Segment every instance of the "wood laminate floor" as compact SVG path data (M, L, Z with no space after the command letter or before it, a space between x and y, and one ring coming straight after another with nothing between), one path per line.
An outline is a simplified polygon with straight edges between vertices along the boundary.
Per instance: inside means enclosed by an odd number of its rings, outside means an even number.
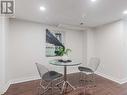
M87 86L82 82L79 81L80 75L79 73L75 73L77 74L72 74L68 75L68 80L72 85L76 87L76 90L72 91L70 90L72 89L69 89L69 93L65 94L68 95L127 95L127 83L121 85L110 80L109 80L97 75L95 75L96 85L96 87L90 87L92 86L87 84ZM36 80L32 81L26 82L16 84L12 84L4 95L38 95L38 89L37 89L39 85L40 80ZM59 90L60 89L54 89L54 91L53 95L60 95ZM51 95L50 91L48 91L48 95Z

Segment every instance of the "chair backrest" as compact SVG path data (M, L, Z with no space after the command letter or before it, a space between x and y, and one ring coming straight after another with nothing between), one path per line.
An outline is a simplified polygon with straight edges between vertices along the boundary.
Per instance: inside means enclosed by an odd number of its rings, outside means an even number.
M35 63L37 67L37 69L41 78L42 78L45 73L49 71L44 65L37 63Z
M96 57L92 57L92 59L91 57L88 65L88 67L94 71L96 71L100 63L100 59Z

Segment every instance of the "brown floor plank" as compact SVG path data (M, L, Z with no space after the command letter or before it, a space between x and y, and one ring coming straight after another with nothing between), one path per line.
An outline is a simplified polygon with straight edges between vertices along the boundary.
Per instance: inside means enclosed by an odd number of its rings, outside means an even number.
M121 85L110 80L109 80L97 75L95 75L96 85L96 87L89 88L89 86L87 86L87 89L85 85L81 85L81 82L79 82L79 78L80 74L79 73L73 74L68 75L68 81L73 85L77 87L78 88L74 91L72 91L66 95L90 95L91 92L91 95L127 95L127 83L126 83L122 85ZM37 95L38 90L37 89L37 88L39 85L40 80L32 80L34 81L24 82L25 83L12 84L9 88L5 94L6 95ZM52 95L60 95L58 89L56 91L54 90L56 92L58 92ZM50 90L49 93L48 95L50 95Z

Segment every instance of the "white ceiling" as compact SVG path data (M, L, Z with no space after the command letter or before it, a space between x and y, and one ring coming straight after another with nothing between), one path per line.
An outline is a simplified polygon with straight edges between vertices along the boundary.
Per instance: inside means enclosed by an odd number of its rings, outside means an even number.
M93 27L104 24L117 20L121 19L123 16L122 12L127 9L127 0L96 0L96 2L91 2L91 0L15 0L16 2L15 4L16 8L15 12L16 18L21 19L28 20L41 23L52 25L57 25L61 24L68 25L80 25L81 21L85 23L84 27L85 26ZM39 10L39 7L42 6L42 5L46 7L46 11L43 12ZM86 16L85 18L81 18L84 16Z

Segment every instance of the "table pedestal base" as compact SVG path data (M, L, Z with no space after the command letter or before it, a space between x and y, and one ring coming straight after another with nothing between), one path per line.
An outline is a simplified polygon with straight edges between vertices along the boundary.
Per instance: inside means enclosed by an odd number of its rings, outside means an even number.
M70 86L72 90L75 90L75 87L71 85L68 81L63 81L61 82L60 82L56 84L61 91L61 94L65 94L69 86ZM58 86L61 84L62 84L62 88Z

